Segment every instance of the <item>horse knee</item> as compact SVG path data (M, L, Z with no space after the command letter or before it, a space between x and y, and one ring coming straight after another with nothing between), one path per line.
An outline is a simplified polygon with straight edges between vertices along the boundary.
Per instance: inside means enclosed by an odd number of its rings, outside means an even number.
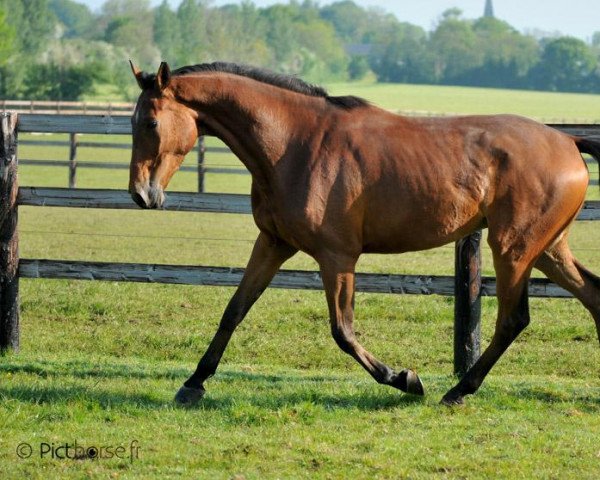
M496 330L496 334L510 342L516 338L530 323L530 318L529 314L518 313L513 315L504 321L499 324Z

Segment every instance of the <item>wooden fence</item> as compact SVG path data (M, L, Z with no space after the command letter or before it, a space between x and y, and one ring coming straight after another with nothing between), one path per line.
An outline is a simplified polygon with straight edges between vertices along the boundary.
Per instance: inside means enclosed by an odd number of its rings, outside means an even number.
M98 102L64 101L13 100L0 100L0 110L3 112L9 111L17 113L58 114L109 115L117 116L119 115L130 116L133 112L135 104L130 102Z
M19 158L19 165L68 167L68 188L76 188L77 168L122 169L129 169L129 163L89 161L78 162L78 153L80 148L94 148L121 149L131 151L131 144L124 143L94 142L80 141L77 133L94 133L98 127L103 133L108 133L114 127L114 133L131 133L130 120L126 117L97 116L79 115L59 116L55 114L20 114L19 119L25 125L21 131L29 131L27 125L31 116L38 125L41 131L45 133L69 133L69 141L38 139L19 140L19 145L38 146L69 147L69 156L68 160L54 159L39 159ZM204 137L200 137L195 148L197 155L197 166L181 166L180 171L198 172L197 191L201 193L205 191L205 177L207 173L224 174L240 174L249 175L248 170L239 168L205 167L205 153L230 153L229 148L219 147L206 147ZM78 122L88 123L88 121L94 124L89 130L82 126L80 131L74 131ZM98 119L104 119L100 123ZM55 131L53 125L57 126Z
M19 165L37 166L68 167L68 188L76 188L77 176L77 169L82 168L113 169L129 169L129 164L121 162L87 161L78 162L78 153L80 148L107 149L119 149L131 151L131 144L124 143L92 142L80 141L77 133L69 133L69 141L62 141L41 139L37 140L20 140L18 145L37 146L50 146L69 147L69 160L51 159L41 159L19 158ZM205 153L231 153L229 149L224 147L206 147L204 137L199 137L195 150L197 154L197 166L181 166L179 171L197 172L197 191L201 193L205 191L206 173L227 174L240 174L249 175L247 169L218 167L205 167Z
M77 118L54 116L50 119L43 115L20 115L4 113L0 117L0 350L19 350L18 278L52 278L86 280L100 280L221 286L236 286L245 271L241 268L162 265L31 259L19 259L18 254L17 214L19 205L91 208L138 209L127 192L118 190L17 187L17 132L91 133L130 134L130 120L113 117L91 116ZM495 278L481 276L480 251L481 231L458 241L455 247L455 276L381 274L357 273L356 291L363 292L455 296L455 372L462 374L479 358L481 296L495 295ZM249 197L245 195L174 192L168 195L165 210L246 214L251 212ZM276 288L305 289L323 289L319 272L309 271L281 270L270 284ZM568 298L570 294L546 279L530 279L529 296L540 297ZM600 201L587 201L577 220L600 220ZM599 136L600 126L562 125L557 127L570 133L591 136Z

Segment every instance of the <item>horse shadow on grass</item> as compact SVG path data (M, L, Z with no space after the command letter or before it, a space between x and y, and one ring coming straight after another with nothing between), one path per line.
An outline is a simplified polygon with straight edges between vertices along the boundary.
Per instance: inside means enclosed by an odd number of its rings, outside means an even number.
M208 393L197 406L191 408L216 411L225 410L244 404L262 409L275 411L288 407L299 405L310 404L323 407L327 410L350 409L357 409L365 411L373 411L391 409L421 402L420 398L407 396L392 391L385 394L376 392L377 386L373 385L374 391L357 394L318 392L312 389L308 391L302 388L282 393L276 388L261 388L259 394L249 395L231 395L219 393ZM163 409L170 406L176 407L172 398L165 398L163 394L140 393L125 393L99 387L74 386L40 385L39 383L34 386L21 385L15 386L0 386L0 402L12 401L40 405L94 404L103 409L113 409L122 406L139 409Z
M213 387L209 386L207 394L195 408L207 411L223 411L241 404L272 411L307 404L323 407L327 410L350 409L365 411L375 411L406 407L419 404L430 404L419 397L405 395L391 388L380 386L369 380L357 382L353 377L333 374L261 373L227 369L218 373ZM9 361L0 365L0 373L35 375L49 381L37 381L30 385L25 384L13 385L0 384L0 401L12 400L35 404L65 404L74 402L93 403L101 408L128 407L140 409L163 409L174 405L171 395L165 398L164 391L154 392L151 385L141 382L135 385L136 393L111 390L103 387L102 380L160 380L171 381L173 394L189 374L189 369L153 365L146 367L142 365L134 366L111 362L105 362L94 365L84 361L58 362L44 360L32 362ZM508 388L485 386L478 395L486 400L500 397L529 400L547 405L571 403L582 411L592 413L600 412L600 389L594 388L578 391L574 386L565 391L522 383L518 383ZM449 376L432 379L433 388L428 397L440 396L453 381ZM95 385L64 385L74 379L96 379ZM225 393L219 384L241 385L234 394Z
M34 404L67 404L75 402L95 404L102 408L111 408L123 406L145 409L156 409L174 406L173 397L165 398L164 391L153 393L151 384L145 384L144 380L161 380L172 381L173 395L189 374L189 369L180 368L132 366L116 363L104 362L100 364L93 364L82 361L63 362L47 360L30 362L10 361L0 365L0 373L15 375L9 386L5 381L0 386L0 401L12 400ZM352 378L347 376L320 374L306 375L290 373L259 373L242 371L224 370L218 374L213 388L209 387L209 391L196 408L206 410L225 410L241 403L268 410L275 410L309 403L331 409L381 410L405 406L420 402L420 398L407 396L391 389L383 389L374 383L371 388L363 388L361 381L359 391L352 387L348 393L348 386L357 384ZM103 380L119 380L142 380L133 387L127 386L128 392L119 391L103 386ZM229 387L221 388L218 383L244 384L244 389L237 390L234 395L222 392ZM41 379L26 385L26 379L15 386L19 374L33 375ZM79 380L96 380L93 385L71 385ZM332 390L331 384L340 384L339 394ZM132 388L138 389L140 393L129 393Z
M8 387L0 385L0 403L8 400L39 405L68 405L77 402L81 404L95 404L104 409L122 406L135 407L143 409L163 408L165 403L162 399L150 394L138 393L132 394L100 389L96 387L72 386L60 386L52 385L42 386L38 385L34 386L21 385Z

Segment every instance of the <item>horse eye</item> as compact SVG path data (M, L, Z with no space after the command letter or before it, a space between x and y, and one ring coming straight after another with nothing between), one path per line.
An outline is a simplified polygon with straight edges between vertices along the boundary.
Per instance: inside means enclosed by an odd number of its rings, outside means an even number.
M147 124L147 128L152 129L156 128L158 124L158 121L156 120L149 120Z

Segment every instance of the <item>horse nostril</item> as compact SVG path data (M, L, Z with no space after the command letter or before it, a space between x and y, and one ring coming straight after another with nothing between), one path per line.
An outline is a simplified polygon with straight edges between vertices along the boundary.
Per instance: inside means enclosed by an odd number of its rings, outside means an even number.
M145 209L149 208L143 196L139 194L139 193L135 192L131 194L132 198L136 204L140 207Z

